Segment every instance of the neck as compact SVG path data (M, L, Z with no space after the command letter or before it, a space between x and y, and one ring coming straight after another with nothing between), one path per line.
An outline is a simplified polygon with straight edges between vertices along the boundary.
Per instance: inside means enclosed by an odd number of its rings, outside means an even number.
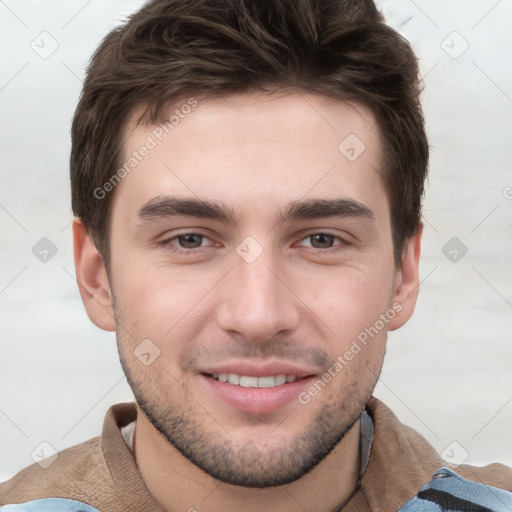
M357 485L360 469L359 445L360 441L360 420L357 421L331 453L312 470L294 482L282 486L259 489L236 486L224 483L209 476L187 459L166 440L152 425L142 411L138 408L137 422L134 443L134 456L144 482L155 499L166 512L184 511L197 512L224 512L241 508L246 512L266 511L295 512L306 510L314 510L318 512L335 512L349 499Z

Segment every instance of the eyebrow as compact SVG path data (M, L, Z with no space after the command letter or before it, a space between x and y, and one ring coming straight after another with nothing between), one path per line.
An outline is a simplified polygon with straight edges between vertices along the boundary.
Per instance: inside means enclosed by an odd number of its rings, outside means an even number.
M353 199L340 198L338 199L315 199L304 201L294 201L289 204L286 210L281 216L280 221L283 222L289 220L306 220L319 218L336 217L344 218L351 217L359 217L374 220L376 215L365 205Z
M142 220L151 220L157 218L162 218L176 216L188 216L218 220L233 225L237 224L235 212L234 210L225 206L221 203L193 198L182 198L171 196L159 196L147 202L138 210L138 217Z
M172 196L157 196L146 203L138 210L138 216L143 222L159 218L178 216L189 216L208 219L218 220L234 226L238 224L236 214L234 209L226 207L224 203L194 198L183 198ZM310 220L320 218L337 217L342 218L357 217L375 221L375 215L367 206L353 199L338 198L336 199L314 199L303 201L294 201L288 204L286 208L279 217L279 222L284 222L292 220Z

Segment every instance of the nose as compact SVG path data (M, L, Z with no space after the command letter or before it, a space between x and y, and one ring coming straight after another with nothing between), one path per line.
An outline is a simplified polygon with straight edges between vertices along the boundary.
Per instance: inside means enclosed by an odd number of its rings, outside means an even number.
M220 328L229 333L241 335L251 342L262 342L268 340L276 335L293 332L298 326L300 319L299 302L291 288L290 278L283 270L283 263L279 263L270 250L265 250L255 261L249 262L245 260L237 254L234 255L234 267L225 280L222 287L222 296L217 309L217 321Z

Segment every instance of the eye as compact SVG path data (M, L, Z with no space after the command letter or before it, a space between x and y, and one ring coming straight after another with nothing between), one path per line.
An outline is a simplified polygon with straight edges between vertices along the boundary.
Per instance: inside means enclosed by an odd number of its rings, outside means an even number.
M195 252L194 250L206 247L212 243L212 240L203 234L191 232L187 232L175 236L162 241L158 245L164 248L172 250L174 252L180 253Z
M202 235L195 233L188 233L183 235L180 235L170 240L171 241L176 240L181 248L192 249L196 248L201 247L203 242L207 238Z
M328 249L333 247L336 245L346 244L347 242L341 238L337 236L326 233L315 233L309 235L302 240L303 245L316 249ZM307 243L309 240L309 244Z

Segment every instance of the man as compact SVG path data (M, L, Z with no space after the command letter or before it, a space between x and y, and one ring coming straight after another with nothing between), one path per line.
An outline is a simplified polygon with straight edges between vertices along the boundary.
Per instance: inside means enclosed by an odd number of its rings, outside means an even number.
M428 148L420 105L417 62L407 42L386 25L371 1L323 1L154 0L105 38L92 60L73 122L71 168L76 272L82 297L90 319L103 330L116 331L121 363L138 402L113 406L106 416L102 436L62 452L47 469L34 464L0 486L0 510L166 511L275 510L279 511L508 510L511 505L512 472L504 466L444 468L442 460L421 436L398 421L391 411L372 396L383 362L387 332L401 327L413 313L417 297L421 231L421 202L428 161Z

